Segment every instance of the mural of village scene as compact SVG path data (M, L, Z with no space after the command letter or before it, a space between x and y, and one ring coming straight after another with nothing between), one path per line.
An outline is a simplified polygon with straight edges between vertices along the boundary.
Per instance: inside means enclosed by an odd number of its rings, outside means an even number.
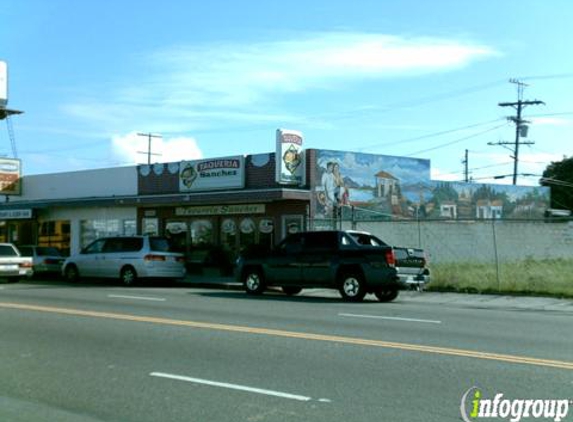
M480 219L503 218L540 218L549 206L549 188L486 184L432 181L430 177L430 160L328 150L318 150L316 156L316 171L312 189L313 193L312 210L314 219L349 218L364 219Z
M506 185L432 181L433 188L429 195L425 196L423 204L416 204L423 211L419 218L486 219L533 219L542 218L545 212L550 206L550 189L546 187L534 187Z

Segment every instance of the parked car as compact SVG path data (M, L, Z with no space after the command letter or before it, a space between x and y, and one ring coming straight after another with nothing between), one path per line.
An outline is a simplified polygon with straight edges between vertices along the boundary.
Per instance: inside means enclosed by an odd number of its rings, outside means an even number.
M23 257L17 247L10 243L0 243L0 278L4 278L10 281L16 282L23 278L32 276L33 272L33 267L32 258L28 257Z
M67 281L77 281L83 278L117 278L125 285L132 285L139 279L180 279L186 274L184 254L172 252L171 244L167 238L156 236L116 236L97 239L91 243L77 254L71 256L64 261L62 273Z
M57 248L31 245L18 246L18 248L22 256L31 257L33 262L33 269L34 275L44 274L53 275L60 275L62 270L62 265L65 260Z
M269 286L280 286L287 295L298 294L303 288L312 287L337 288L344 300L351 301L361 301L367 293L374 293L381 302L393 301L398 295L400 289L405 287L405 283L401 282L395 266L395 258L393 248L388 246L365 244L359 243L355 237L346 231L328 231L300 232L288 236L276 247L269 251L255 250L248 251L241 255L237 262L237 279L244 284L246 292L250 294L260 294Z

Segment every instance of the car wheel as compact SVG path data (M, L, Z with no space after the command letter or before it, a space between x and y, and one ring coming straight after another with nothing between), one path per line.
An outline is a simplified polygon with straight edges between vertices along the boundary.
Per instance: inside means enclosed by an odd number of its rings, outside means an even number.
M262 294L266 287L262 273L260 271L249 269L245 271L243 278L243 282L245 289L248 294L258 295Z
M65 269L64 275L66 281L74 283L78 282L80 278L79 272L76 266L72 264L69 264Z
M341 276L340 288L339 288L342 298L347 301L356 302L362 301L366 293L365 283L363 278L360 274L354 273L348 273Z
M128 286L132 286L136 283L137 279L137 274L134 268L130 266L129 266L122 268L120 275L120 280L123 285Z
M301 292L302 290L302 288L297 286L283 286L282 289L285 294L290 296L295 295Z
M380 302L390 302L397 298L399 294L398 290L394 288L380 288L374 292L376 297L377 297Z

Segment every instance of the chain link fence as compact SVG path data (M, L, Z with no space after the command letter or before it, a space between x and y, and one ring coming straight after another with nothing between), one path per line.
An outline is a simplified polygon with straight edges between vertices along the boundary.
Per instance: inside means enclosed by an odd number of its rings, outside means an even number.
M535 220L461 220L403 220L395 221L351 220L322 220L309 222L312 229L336 228L368 231L391 245L425 249L433 278L429 289L482 292L540 293L561 296L573 296L573 219Z

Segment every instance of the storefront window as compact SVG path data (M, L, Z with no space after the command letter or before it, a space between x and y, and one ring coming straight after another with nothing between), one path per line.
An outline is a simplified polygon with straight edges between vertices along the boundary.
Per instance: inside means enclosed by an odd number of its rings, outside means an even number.
M243 218L241 221L239 226L240 230L240 249L243 250L256 243L257 228L255 223L252 218Z
M282 229L283 237L287 236L287 235L296 233L302 231L304 227L304 220L302 215L287 215L289 216L283 216L282 226L283 225Z
M56 220L54 221L43 221L39 223L37 242L38 246L47 247L54 247L60 250L63 255L68 255L70 250L70 224L69 220Z
M183 253L187 252L187 231L188 233L187 223L183 221L171 221L166 224L165 231L165 236L170 239L173 250L179 252Z
M136 221L134 220L124 220L123 223L123 234L129 236L135 236L137 233L137 228Z
M194 247L200 247L212 245L214 243L213 234L213 223L209 220L203 219L201 220L196 220L191 223L191 242Z
M226 218L221 223L221 233L220 237L221 241L221 245L225 250L230 251L234 251L236 247L237 237L237 225L234 219Z
M158 235L159 233L159 220L156 218L143 218L142 221L142 234L145 235Z
M132 235L133 228L136 224L135 220L105 219L98 219L96 220L82 220L80 223L80 239L82 248L86 246L93 241L98 238L109 236L126 235Z
M270 249L273 245L274 223L273 219L269 218L262 218L259 221L258 229L259 227L259 239L258 243L263 247Z

